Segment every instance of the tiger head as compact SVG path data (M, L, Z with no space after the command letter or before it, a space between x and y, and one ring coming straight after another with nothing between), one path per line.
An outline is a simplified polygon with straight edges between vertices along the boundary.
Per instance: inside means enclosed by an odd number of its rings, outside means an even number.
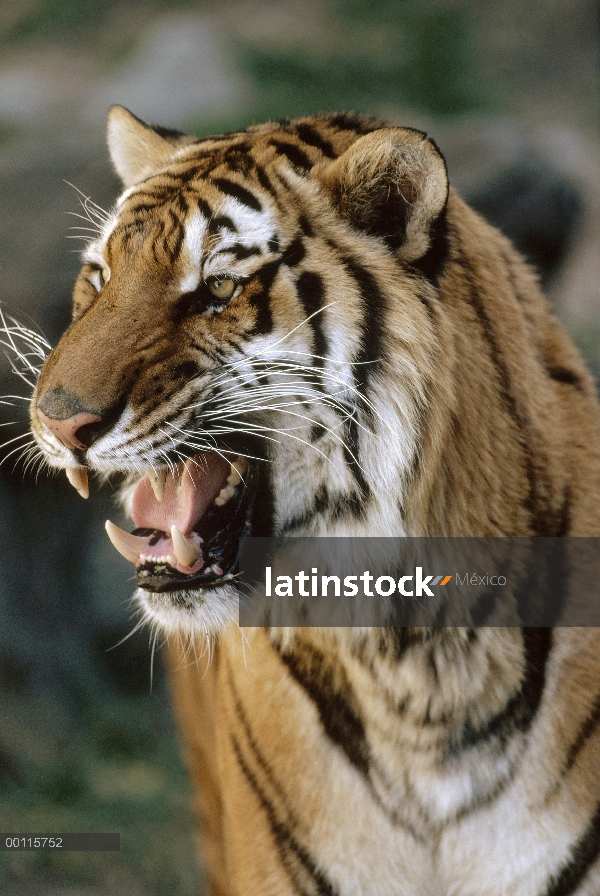
M203 140L148 126L117 105L109 113L108 138L111 159L126 188L83 253L83 266L75 285L72 323L44 364L31 404L32 429L45 458L86 495L88 471L128 474L123 495L136 528L131 535L107 523L112 542L136 567L139 599L147 614L165 628L216 629L235 613L237 593L233 585L239 541L243 535L375 535L434 534L445 526L439 480L462 453L464 486L456 493L454 534L470 534L479 505L472 495L485 492L492 510L478 518L478 534L530 532L528 510L511 493L527 490L527 472L509 450L495 446L492 466L507 466L509 477L488 468L490 420L504 400L488 387L490 358L476 365L464 359L459 340L482 338L468 333L479 313L473 303L462 313L459 298L470 292L464 259L470 232L486 226L449 190L444 159L424 133L346 115L319 116L258 126ZM529 352L513 325L513 348L526 366Z

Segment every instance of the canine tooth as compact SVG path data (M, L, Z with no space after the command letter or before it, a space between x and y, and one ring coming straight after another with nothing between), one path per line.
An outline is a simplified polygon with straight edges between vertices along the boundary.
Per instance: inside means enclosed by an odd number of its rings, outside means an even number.
M171 535L175 556L180 565L187 568L191 568L201 556L202 552L192 539L186 538L175 525L171 526Z
M111 542L117 551L126 559L134 564L138 562L142 554L142 548L145 548L147 544L147 539L143 537L135 536L122 530L108 519L105 524L106 531Z
M89 496L88 473L86 468L82 466L66 468L66 472L67 478L70 483L83 498L87 499Z
M150 469L146 472L156 499L159 503L163 501L164 497L165 484L167 476L167 472L166 468L161 468L157 471Z

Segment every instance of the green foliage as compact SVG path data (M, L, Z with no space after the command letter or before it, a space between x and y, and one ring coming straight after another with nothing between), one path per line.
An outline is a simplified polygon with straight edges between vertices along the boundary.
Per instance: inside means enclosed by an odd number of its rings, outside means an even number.
M488 95L474 76L471 63L473 52L469 19L462 10L445 8L404 0L338 0L330 13L328 27L332 38L309 46L305 44L280 47L242 46L242 63L258 87L258 107L255 118L292 116L321 110L349 109L379 113L390 106L402 106L437 114L459 114L484 109L489 105Z
M201 875L195 865L192 839L193 823L189 809L187 783L168 710L164 682L144 697L125 697L111 690L109 682L97 680L95 689L88 693L85 709L79 705L85 694L77 695L76 714L64 732L57 750L43 749L38 763L23 761L14 780L6 780L0 792L0 816L5 830L46 832L75 831L109 831L121 833L121 850L117 853L83 853L45 854L0 852L0 892L46 892L54 881L72 885L94 885L102 891L120 896L199 896Z
M11 16L11 23L4 33L4 39L16 41L33 37L54 38L67 35L75 29L83 29L90 31L105 23L113 10L123 5L119 0L35 0L35 2L24 4L23 13ZM169 8L187 8L197 9L203 5L199 0L154 0L143 5L147 11L155 8L157 12Z
M21 129L8 120L0 119L0 147L18 140L22 135Z
M109 12L116 4L116 0L37 0L39 1L26 8L22 15L17 17L5 36L9 39L18 40L37 35L52 37L83 25L90 26L95 26L101 23Z
M58 763L45 771L44 778L40 781L39 790L41 796L50 802L59 805L70 805L78 802L86 796L87 790L85 777L79 764L73 761L68 763Z

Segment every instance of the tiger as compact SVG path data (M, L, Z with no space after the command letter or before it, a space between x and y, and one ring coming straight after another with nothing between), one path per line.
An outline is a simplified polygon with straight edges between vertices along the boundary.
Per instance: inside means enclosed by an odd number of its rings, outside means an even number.
M135 566L139 612L164 638L172 697L192 784L209 891L213 896L556 896L600 894L600 633L592 627L505 625L278 625L239 626L238 551L243 538L295 538L594 537L600 535L600 412L593 379L541 292L536 274L502 234L479 217L450 186L443 154L425 132L350 113L320 114L256 125L228 134L200 138L145 123L119 105L108 114L108 153L125 189L109 213L96 212L97 232L86 247L74 291L72 323L44 363L31 400L31 427L43 458L87 498L89 472L124 475L123 501L135 527L130 533L107 521L113 546Z

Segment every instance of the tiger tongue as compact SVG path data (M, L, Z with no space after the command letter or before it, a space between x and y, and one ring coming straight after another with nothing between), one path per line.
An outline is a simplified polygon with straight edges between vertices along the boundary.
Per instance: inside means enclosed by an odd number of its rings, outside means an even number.
M131 514L136 527L160 530L169 534L172 525L176 525L183 534L187 536L212 504L225 484L231 468L229 463L213 451L201 455L197 455L184 465L179 463L166 478L163 501L158 502L149 480L146 476L138 485L133 496Z

